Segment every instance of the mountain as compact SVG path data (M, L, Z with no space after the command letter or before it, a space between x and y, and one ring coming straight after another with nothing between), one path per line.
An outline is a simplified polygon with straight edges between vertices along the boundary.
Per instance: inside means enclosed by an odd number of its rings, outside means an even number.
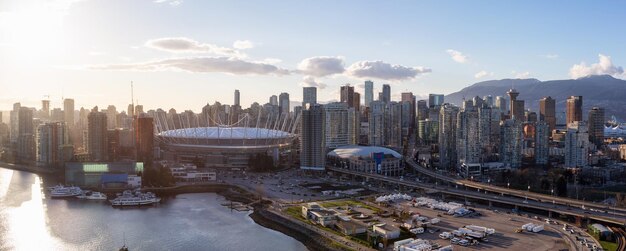
M605 108L605 115L608 120L613 116L622 122L626 119L626 81L614 78L608 75L594 75L577 79L559 80L542 81L535 79L511 79L493 80L476 83L457 92L445 96L445 102L460 105L464 97L467 99L471 99L476 96L482 97L488 95L492 95L495 103L495 96L503 96L507 98L506 92L512 87L516 89L520 94L517 100L525 100L525 108L539 113L539 100L544 97L549 96L556 100L557 118L560 115L564 117L566 99L570 96L583 96L583 112L585 119L588 112L592 107L596 106Z

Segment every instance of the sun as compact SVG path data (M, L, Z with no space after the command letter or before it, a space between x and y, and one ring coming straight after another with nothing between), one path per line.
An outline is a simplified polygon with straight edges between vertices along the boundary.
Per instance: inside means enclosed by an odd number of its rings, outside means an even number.
M54 5L53 2L39 1L29 2L28 4L17 5L7 11L0 12L0 44L4 47L1 54L8 54L17 59L35 64L41 61L35 59L44 59L52 55L60 49L64 44L65 31L63 29L63 20L67 11L58 5Z

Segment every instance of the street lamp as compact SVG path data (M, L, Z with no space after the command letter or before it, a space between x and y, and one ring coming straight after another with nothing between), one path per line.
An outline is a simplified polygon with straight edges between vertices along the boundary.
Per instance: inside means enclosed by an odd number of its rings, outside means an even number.
M526 194L525 201L528 202L528 194L530 191L530 185L528 185L528 189Z

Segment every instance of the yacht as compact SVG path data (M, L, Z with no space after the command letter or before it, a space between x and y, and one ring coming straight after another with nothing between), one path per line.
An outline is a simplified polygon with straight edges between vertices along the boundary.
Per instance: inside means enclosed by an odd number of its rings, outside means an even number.
M102 201L107 200L107 196L103 193L97 192L86 192L76 197L80 199L93 200L97 200Z
M112 206L136 206L149 205L154 204L160 202L161 198L157 197L154 193L149 192L145 193L138 191L133 192L127 190L117 196L115 199L109 200Z
M63 198L74 197L78 196L82 194L82 190L78 187L74 187L74 186L67 187L60 185L53 187L50 194L52 198Z

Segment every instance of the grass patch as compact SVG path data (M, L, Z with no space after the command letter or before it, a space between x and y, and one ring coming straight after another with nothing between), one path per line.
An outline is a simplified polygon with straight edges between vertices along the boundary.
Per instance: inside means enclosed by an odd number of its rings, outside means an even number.
M372 211L375 213L377 213L381 211L380 209L366 204L362 202L353 200L344 200L340 201L333 201L320 203L321 207L332 208L349 206L355 208L364 208Z
M600 241L600 243L603 249L610 251L616 251L618 247L618 244L616 243L604 241Z
M292 217L304 222L309 223L302 215L302 207L300 206L292 206L294 207L289 207L283 211Z

